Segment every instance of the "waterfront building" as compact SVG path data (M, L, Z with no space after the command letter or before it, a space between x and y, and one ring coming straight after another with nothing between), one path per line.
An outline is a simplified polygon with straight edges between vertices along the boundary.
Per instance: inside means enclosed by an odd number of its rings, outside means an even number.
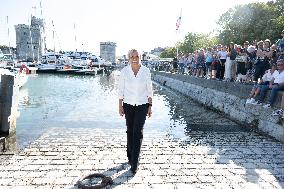
M18 59L27 60L39 60L43 53L45 48L45 41L44 36L45 24L44 19L37 18L34 16L32 16L30 25L22 24L15 25L16 35L16 43L17 53L16 55Z
M116 43L112 42L100 42L100 57L103 59L112 63L116 63Z
M157 56L161 56L160 55L165 49L166 48L158 47L156 48L153 49L153 51L152 49L150 53Z

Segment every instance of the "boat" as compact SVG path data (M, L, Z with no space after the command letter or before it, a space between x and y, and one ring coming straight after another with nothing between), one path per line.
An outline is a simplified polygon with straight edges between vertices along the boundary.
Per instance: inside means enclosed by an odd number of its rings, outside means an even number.
M82 75L97 75L98 74L98 70L100 69L94 68L83 68L85 69L80 69L77 71L75 71L75 74Z
M75 72L80 70L81 69L73 68L72 65L62 65L64 66L60 66L56 69L56 73L63 74L74 74Z
M91 63L93 67L100 67L98 68L103 67L111 67L112 65L112 63L101 58L100 56L92 55L90 59L91 60L90 65Z
M14 54L3 54L0 49L0 68L6 68L13 67L15 63L15 61L13 55Z

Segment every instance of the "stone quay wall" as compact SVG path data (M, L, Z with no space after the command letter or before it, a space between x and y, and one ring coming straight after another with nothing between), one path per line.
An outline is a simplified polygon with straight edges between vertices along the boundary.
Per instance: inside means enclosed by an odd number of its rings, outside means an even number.
M209 80L202 78L198 78L191 76L178 74L174 74L163 72L153 71L152 76L153 80L159 83L183 94L210 108L225 114L232 119L249 127L255 127L259 130L279 140L284 142L284 119L280 116L272 116L273 108L266 109L261 106L253 105L245 103L253 86L239 83L226 82L214 80ZM275 109L280 107L282 93L278 93Z

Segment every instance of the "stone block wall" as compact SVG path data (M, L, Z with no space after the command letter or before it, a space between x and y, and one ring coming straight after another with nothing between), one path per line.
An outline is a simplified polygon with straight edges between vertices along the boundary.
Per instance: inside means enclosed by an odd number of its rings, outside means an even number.
M279 116L271 116L273 109L266 109L261 106L253 105L249 104L245 104L246 100L247 99L252 88L252 85L247 85L239 83L235 83L219 81L215 80L207 80L203 78L198 78L190 76L184 75L167 73L163 72L152 72L152 76L153 80L157 82L181 93L199 102L208 107L224 113L232 119L239 122L244 124L249 127L256 127L260 130L277 139L284 142L284 119ZM280 105L282 94L279 94L277 98L276 104L276 108L280 107Z
M103 59L112 63L116 63L116 43L112 42L100 42L100 55L102 59L103 57Z

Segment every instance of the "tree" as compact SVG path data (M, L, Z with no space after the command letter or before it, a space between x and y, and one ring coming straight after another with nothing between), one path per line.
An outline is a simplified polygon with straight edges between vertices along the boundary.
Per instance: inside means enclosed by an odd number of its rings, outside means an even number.
M166 47L165 49L160 55L161 58L172 58L176 57L176 48L174 47Z
M205 48L210 47L211 47L217 44L217 40L218 41L216 37L211 37L210 34L196 33L188 33L185 37L183 42L181 42L178 46L179 50L183 53L192 53L196 50Z
M274 42L279 36L284 25L283 20L283 4L284 0L277 0L264 3L252 3L244 5L239 5L235 7L228 10L228 11L221 15L218 21L219 31L219 39L222 44L227 44L231 41L236 43L241 44L245 41L249 41L265 39L269 39Z

